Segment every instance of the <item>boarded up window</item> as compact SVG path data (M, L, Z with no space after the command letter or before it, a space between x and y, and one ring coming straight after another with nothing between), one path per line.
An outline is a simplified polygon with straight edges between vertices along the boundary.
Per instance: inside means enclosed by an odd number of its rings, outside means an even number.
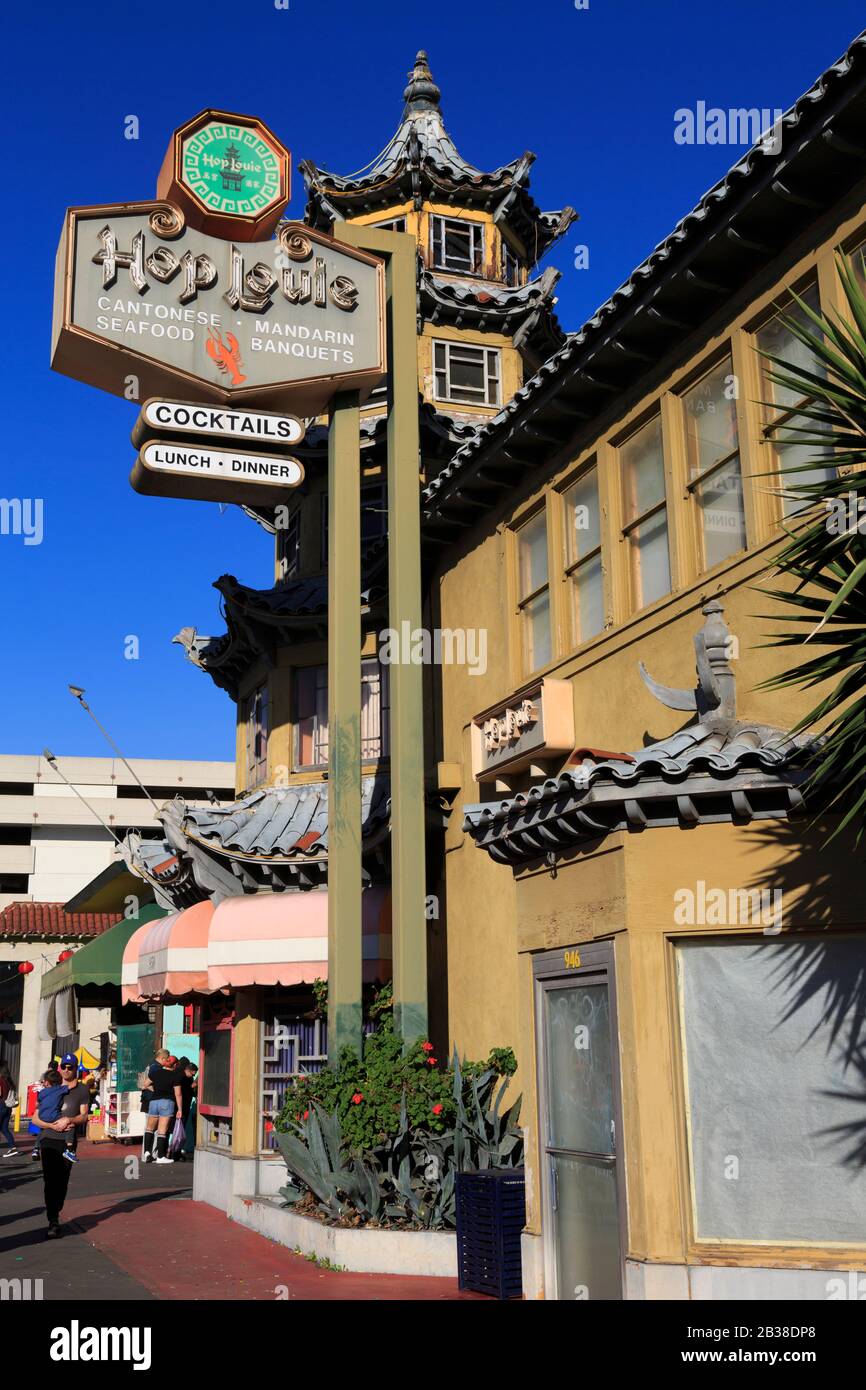
M754 939L680 943L677 951L695 1227L699 1240L860 1243L866 1234L866 1170L863 1165L863 1135L866 1122L863 1063L866 1028L862 1015L866 986L866 937L849 935L767 941Z

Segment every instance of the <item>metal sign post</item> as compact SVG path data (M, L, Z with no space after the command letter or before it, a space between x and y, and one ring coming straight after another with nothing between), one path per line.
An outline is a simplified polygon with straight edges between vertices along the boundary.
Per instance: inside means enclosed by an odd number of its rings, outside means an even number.
M386 312L388 328L388 369L390 378L387 450L389 592L389 626L398 632L419 630L422 623L420 547L420 449L418 403L416 309L416 242L411 235L337 222L333 233L344 242L383 257L386 262ZM427 969L425 891L423 692L421 665L400 662L390 667L392 919L394 1022L408 1045L427 1032ZM333 608L339 592L329 587L329 656L339 613ZM359 642L353 647L355 709L359 710ZM344 561L344 551L334 546L331 531L328 556ZM329 502L332 524L337 490L332 477ZM351 597L355 612L359 612L360 582ZM356 510L352 535L359 537L360 517ZM329 882L335 858L329 850ZM335 582L329 568L329 586Z
M335 1064L344 1045L360 1052L362 1037L362 971L361 744L360 735L361 689L360 438L358 392L344 392L336 397L329 416L328 465L328 1040L328 1061Z

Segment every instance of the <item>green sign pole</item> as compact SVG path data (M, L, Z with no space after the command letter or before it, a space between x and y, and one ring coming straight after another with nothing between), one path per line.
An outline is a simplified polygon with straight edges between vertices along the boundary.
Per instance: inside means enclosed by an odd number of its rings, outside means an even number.
M361 685L360 447L358 393L350 392L337 395L330 412L328 462L328 713L329 719L328 868L328 1059L333 1064L346 1044L360 1052L362 1036L361 769L360 722Z
M418 404L416 301L416 242L410 235L337 222L333 234L352 245L385 257L390 391L387 438L389 593L389 624L397 633L418 631L422 625L420 543L420 450ZM392 922L395 1027L403 1034L407 1047L420 1035L427 1035L427 953L426 949L423 706L422 667L413 663L398 663L390 666Z

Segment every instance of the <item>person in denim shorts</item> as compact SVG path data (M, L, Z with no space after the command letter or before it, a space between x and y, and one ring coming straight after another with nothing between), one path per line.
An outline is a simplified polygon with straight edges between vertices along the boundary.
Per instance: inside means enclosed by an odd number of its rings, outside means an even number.
M166 1164L174 1161L168 1156L169 1133L176 1114L182 1110L182 1099L180 1079L176 1069L176 1062L165 1049L159 1049L147 1073L153 1087L149 1105L144 1138L143 1163L154 1161L154 1142L156 1150L155 1163Z

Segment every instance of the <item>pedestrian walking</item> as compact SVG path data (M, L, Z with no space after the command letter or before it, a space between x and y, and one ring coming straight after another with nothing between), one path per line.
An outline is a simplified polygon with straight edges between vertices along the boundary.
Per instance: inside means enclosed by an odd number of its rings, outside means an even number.
M182 1102L181 1115L183 1138L179 1141L175 1139L174 1155L177 1160L184 1163L194 1149L194 1123L193 1110L197 1085L196 1075L199 1067L184 1055L177 1063L177 1072L179 1076Z
M168 1154L169 1132L176 1114L181 1113L183 1102L176 1058L171 1057L166 1049L160 1049L155 1055L154 1061L148 1069L147 1076L151 1084L152 1092L148 1107L148 1114L143 1142L143 1162L170 1163L174 1161ZM154 1145L156 1157L154 1161Z
M17 1101L17 1097L7 1063L0 1063L0 1138L5 1139L7 1147L3 1158L8 1158L14 1156L19 1152L12 1137L10 1128L12 1115Z
M67 1089L61 1101L58 1118L53 1121L42 1120L37 1107L33 1120L40 1132L40 1157L43 1175L46 1214L48 1223L47 1238L56 1238L61 1234L60 1217L66 1197L72 1164L63 1155L69 1152L75 1154L80 1132L87 1122L89 1106L89 1092L86 1086L78 1082L78 1059L70 1052L61 1058L58 1069L62 1083Z

